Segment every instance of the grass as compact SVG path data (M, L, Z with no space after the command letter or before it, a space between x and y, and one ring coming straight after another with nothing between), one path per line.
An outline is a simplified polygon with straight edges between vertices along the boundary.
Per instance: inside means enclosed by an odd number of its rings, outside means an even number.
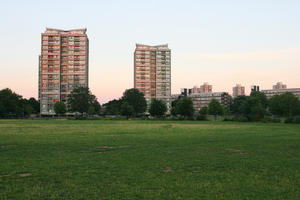
M192 199L300 199L300 126L291 124L236 123L232 122L148 121L106 121L36 120L0 120L0 199L130 199L153 199L157 200Z

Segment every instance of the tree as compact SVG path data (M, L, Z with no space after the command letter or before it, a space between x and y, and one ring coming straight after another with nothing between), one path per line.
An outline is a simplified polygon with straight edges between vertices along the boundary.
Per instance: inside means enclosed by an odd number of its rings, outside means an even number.
M38 102L35 98L31 97L32 98L29 98L28 102L32 108L33 110L32 114L33 113L36 114L40 113L40 105L39 100Z
M265 114L266 114L266 110L268 106L268 101L266 95L263 93L259 92L255 91L257 92L252 92L250 96L239 96L235 98L232 105L231 106L231 111L233 114L242 116L246 118L250 121L258 121L264 118Z
M13 92L12 91L11 89L7 88L0 91L0 117L15 116L20 116L24 115L24 106L22 102L21 103L22 98L23 97Z
M208 107L208 112L210 115L214 115L216 121L217 116L219 115L223 115L224 108L223 107L218 100L214 99L212 99L209 104Z
M238 115L242 115L244 110L243 110L244 108L243 107L248 98L248 96L241 95L243 96L239 96L235 98L234 98L233 102L230 106L230 109L232 113Z
M34 111L34 110L30 104L25 104L24 107L24 116L29 117Z
M251 93L250 97L248 97L246 102L243 106L244 116L245 116L251 121L259 121L264 118L265 114L266 114L266 110L268 106L268 101L266 95L263 93L257 91Z
M178 115L179 115L186 119L187 118L191 118L193 116L194 112L193 104L192 100L188 97L184 97L184 98L179 99L175 106L174 111L175 114Z
M116 100L115 98L114 100L107 102L109 103L103 104L103 107L105 107L104 112L105 115L119 115L121 113L121 109L122 101L121 99Z
M176 109L176 106L179 101L179 99L177 99L171 102L171 115L173 116L177 116L177 112L178 113Z
M300 102L297 97L294 94L287 92L286 93L278 95L274 95L269 101L269 107L272 114L281 116L290 117L300 114Z
M94 108L94 113L92 114L100 114L101 108L101 107L100 103L96 100L92 103L92 107Z
M56 102L54 106L54 110L57 115L64 115L66 112L67 111L66 106L64 102L58 101L60 102Z
M132 116L134 115L134 110L133 106L129 104L129 103L125 101L121 106L121 114L127 117L127 119Z
M160 117L164 115L167 111L167 107L166 103L162 100L156 99L152 99L149 110L149 112L151 115L152 116Z
M82 114L84 113L88 113L88 111L89 107L95 105L97 100L95 96L91 93L89 89L85 87L76 87L68 96L68 110L71 112L78 112Z
M206 107L201 108L199 112L200 115L206 116L208 113L208 107L204 106Z
M207 120L208 109L205 105L205 107L202 107L199 112L199 115L197 116L197 120Z
M124 93L122 98L122 102L126 102L133 107L134 111L134 115L137 115L142 114L146 111L147 105L145 98L143 93L138 90L138 89L133 88L131 89L127 89Z

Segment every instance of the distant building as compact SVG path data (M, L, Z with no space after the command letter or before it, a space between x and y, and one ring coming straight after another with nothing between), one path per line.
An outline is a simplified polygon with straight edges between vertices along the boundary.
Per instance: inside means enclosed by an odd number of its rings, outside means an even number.
M287 89L287 85L286 85L281 82L277 82L277 84L275 85L273 85L273 90L283 89Z
M171 101L174 101L181 98L186 97L184 96L191 98L192 102L193 100L193 105L195 112L199 112L203 107L208 107L208 104L212 101L210 100L215 99L219 101L224 107L228 107L230 103L231 97L227 92L215 92L197 93L193 93L192 89L182 88L180 94L172 94L171 97Z
M149 105L152 98L160 99L165 101L170 110L171 86L171 51L168 47L168 45L161 45L153 46L138 44L136 44L136 48L134 54L134 88L138 89L141 92L143 92L148 105Z
M251 92L255 92L260 91L259 86L255 85L252 85L251 88Z
M241 84L236 84L235 88L234 86L233 89L233 98L236 98L238 96L245 95L245 87L240 85Z
M278 95L281 94L288 92L292 93L293 94L300 100L300 88L288 88L286 89L276 89L264 90L260 91L265 94L268 97L266 98L270 98L275 95L278 94Z
M214 92L210 93L204 93L192 94L187 97L190 97L192 99L195 112L199 112L203 107L208 107L208 104L212 101L210 100L214 99L218 100L224 107L229 107L231 97L228 93L224 92Z
M88 87L88 69L89 41L86 33L87 29L62 30L47 28L43 34L42 32L41 45L41 56L39 56L39 90L40 110L42 115L54 115L54 104L59 101L67 102L67 95L77 86Z
M192 93L200 93L200 87L195 86L191 89L192 91Z
M183 96L187 96L193 93L193 90L191 89L185 88L181 88L181 95Z
M211 93L212 91L212 85L209 85L206 81L204 84L200 86L200 93Z

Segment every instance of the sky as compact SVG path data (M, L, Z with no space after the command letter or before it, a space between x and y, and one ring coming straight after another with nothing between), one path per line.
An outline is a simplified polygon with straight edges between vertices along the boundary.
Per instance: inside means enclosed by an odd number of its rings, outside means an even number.
M89 87L101 103L120 97L125 90L133 87L133 55L136 43L151 45L168 44L172 52L171 59L172 67L172 94L180 93L180 88L190 88L208 82L213 85L213 91L218 92L224 91L232 94L232 88L235 84L239 83L246 87L246 93L250 93L250 85L260 85L261 89L270 89L275 83L280 81L286 84L290 88L300 87L300 0L165 0L104 0L54 0L50 1L30 0L23 1L9 0L0 0L0 89L9 88L26 98L38 96L38 56L41 52L41 34L46 28L71 29L86 28L90 43L89 82Z

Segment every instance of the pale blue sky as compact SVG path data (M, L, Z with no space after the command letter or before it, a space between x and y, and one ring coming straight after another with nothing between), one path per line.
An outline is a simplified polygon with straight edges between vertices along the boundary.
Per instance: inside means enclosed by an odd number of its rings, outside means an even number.
M282 81L290 87L300 87L300 1L294 0L230 0L213 0L209 1L193 0L178 1L174 0L162 0L94 1L90 0L74 1L37 1L29 0L25 1L1 0L0 5L0 56L0 88L9 87L26 97L32 96L37 97L37 90L38 56L40 52L40 36L46 27L63 29L84 28L88 29L87 33L90 40L90 88L101 102L120 97L125 89L133 86L133 54L136 43L140 43L152 45L168 43L172 51L172 93L178 93L181 87L191 87L207 82L212 83L214 91L225 91L232 92L232 88L237 82L246 86L247 92L251 84L259 84L263 88L268 89L278 81Z

